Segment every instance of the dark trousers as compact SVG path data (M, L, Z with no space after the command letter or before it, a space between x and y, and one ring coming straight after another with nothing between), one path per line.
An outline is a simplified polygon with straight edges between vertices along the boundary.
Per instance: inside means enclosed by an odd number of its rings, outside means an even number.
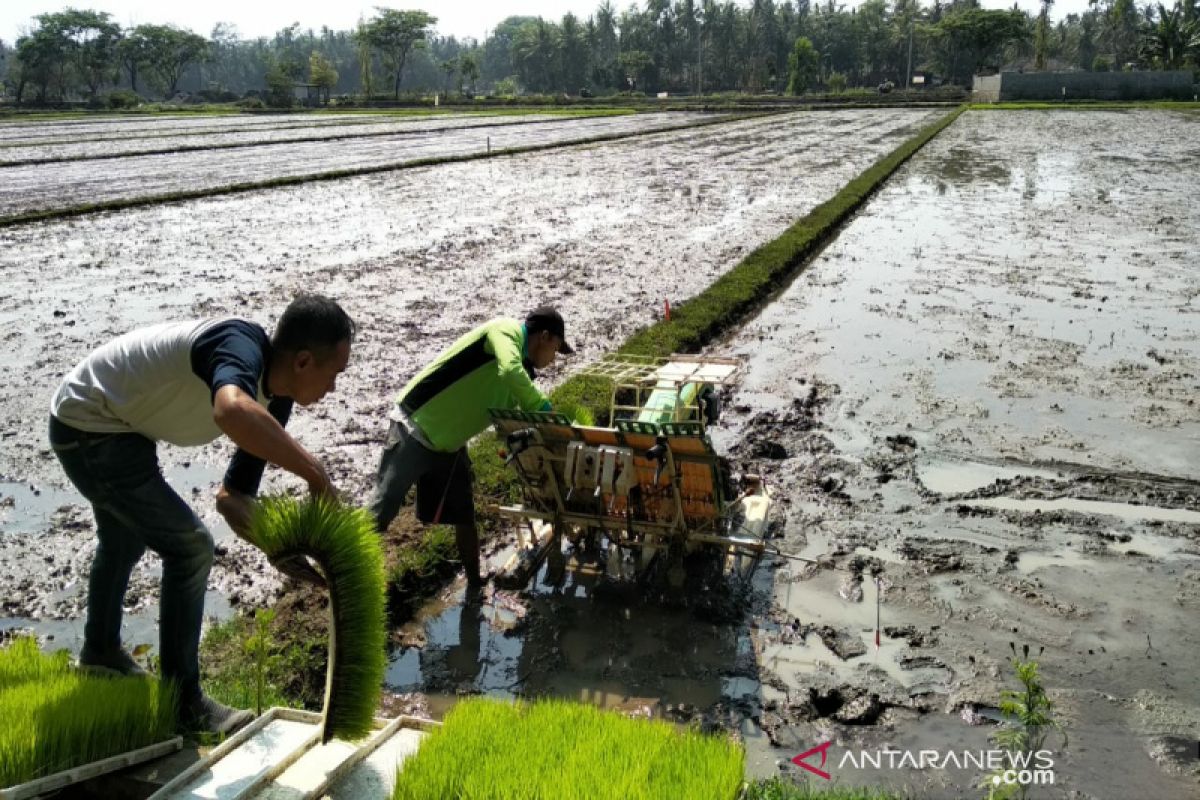
M51 417L50 442L69 479L92 505L96 523L98 545L89 580L85 646L100 653L121 647L120 633L124 598L131 572L147 548L161 556L163 576L160 603L160 652L162 677L177 682L183 703L200 696L198 651L207 581L214 555L213 537L197 516L162 477L154 441L134 433L100 434L78 431Z

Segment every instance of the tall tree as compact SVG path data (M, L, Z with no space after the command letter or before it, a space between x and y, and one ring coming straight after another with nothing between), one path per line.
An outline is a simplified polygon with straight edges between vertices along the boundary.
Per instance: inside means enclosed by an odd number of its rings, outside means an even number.
M1041 8L1035 28L1035 67L1039 70L1045 70L1047 53L1050 46L1050 28L1049 11L1054 4L1054 0L1041 0Z
M403 70L413 48L423 45L437 19L426 12L418 10L399 10L377 7L377 15L360 28L360 33L371 48L378 51L385 67L393 76L394 99L398 100Z
M153 47L151 42L140 28L129 30L117 45L117 54L120 62L128 74L131 90L138 93L138 79L141 69L148 66L151 62L153 55Z
M117 69L117 46L121 36L120 28L107 12L69 8L59 13L40 15L38 19L46 26L58 29L67 43L67 51L79 76L87 90L89 97L95 98L102 84L113 82Z
M585 32L577 17L570 13L563 15L559 29L560 52L558 59L561 68L562 88L571 93L578 93L589 82L590 60Z
M323 103L328 104L332 88L338 83L338 72L329 59L323 54L315 50L310 54L309 67L309 82L317 87L319 95L323 95Z
M46 26L40 26L31 33L18 39L16 45L16 54L18 70L16 98L19 105L22 101L26 84L37 87L37 103L44 104L50 101L52 88L56 89L59 98L64 99L67 92L66 74L67 60L67 43L58 31Z
M1026 15L1018 10L991 10L969 7L952 9L930 28L933 59L942 72L961 85L968 85L973 75L985 67L1000 65L1004 60L1004 49L1010 45L1028 43L1031 35Z
M611 0L602 0L594 16L589 43L593 61L592 80L598 87L615 88L619 82L617 60L619 49L619 41L616 23L616 12Z
M800 95L804 93L814 84L819 68L820 55L814 48L811 41L805 37L798 37L795 42L793 49L789 57L789 72L788 93L792 95Z
M193 32L170 25L141 25L134 30L143 41L147 54L146 64L166 97L171 97L176 93L181 77L188 67L201 61L207 56L208 40Z
M476 90L476 83L480 75L479 60L477 51L473 50L463 54L459 59L461 75L463 81L469 84L471 96L474 97Z

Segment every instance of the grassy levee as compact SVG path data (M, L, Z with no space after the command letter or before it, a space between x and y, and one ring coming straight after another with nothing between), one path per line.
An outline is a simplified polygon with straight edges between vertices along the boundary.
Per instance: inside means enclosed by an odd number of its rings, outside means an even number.
M1068 100L1066 101L1008 101L992 103L973 103L968 105L969 110L1002 111L1027 110L1075 110L1079 111L1100 110L1134 110L1151 108L1155 109L1189 111L1200 111L1200 102L1188 101L1155 100L1135 101L1116 101Z
M343 169L238 183L198 190L186 190L155 195L111 200L52 209L37 210L0 217L0 228L51 220L126 209L283 187L313 182L337 180L379 173L492 158L596 144L733 122L738 120L766 115L760 113L730 115L647 131L613 133L565 141L494 149L490 151L448 156L439 156L395 163Z
M282 145L402 136L414 133L434 133L453 132L483 128L497 128L547 123L547 119L523 119L513 121L493 122L489 121L430 131L412 131L396 130L361 133L352 132L355 126L371 124L375 121L347 123L343 126L325 125L326 128L346 127L346 132L328 136L311 135L273 140L171 146L113 153L24 159L0 162L0 169L56 163L64 163L223 150ZM566 113L558 114L540 113L541 117L565 117L573 119L603 118L636 114L632 109L621 113ZM196 135L189 133L152 134L145 137L134 136L115 138L107 141L123 141L156 138L173 138ZM257 132L261 130L242 128L200 135L223 135L228 132ZM37 146L36 145L0 145L0 152L10 148ZM520 112L509 112L507 116L514 116ZM497 114L481 115L491 117L502 116ZM265 132L279 129L267 128Z

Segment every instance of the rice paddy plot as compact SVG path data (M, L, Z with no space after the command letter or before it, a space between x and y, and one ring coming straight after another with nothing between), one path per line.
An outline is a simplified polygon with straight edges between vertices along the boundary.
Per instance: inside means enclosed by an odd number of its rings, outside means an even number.
M629 116L551 121L534 125L510 126L453 131L431 131L424 135L398 134L392 137L265 145L228 151L215 150L9 167L4 169L0 197L0 216L12 216L23 212L48 211L120 200L166 198L173 194L217 190L237 184L251 184L351 170L382 168L429 159L469 156L507 148L551 146L598 137L649 132L689 125L711 115L664 113Z
M316 121L306 125L256 126L250 128L236 127L198 132L143 133L110 137L57 138L43 142L6 145L0 141L0 167L30 161L89 159L146 154L174 150L187 151L241 147L264 144L375 137L390 134L412 134L466 127L543 122L553 118L546 115L526 114L498 117L456 114L435 116L367 116L335 124Z

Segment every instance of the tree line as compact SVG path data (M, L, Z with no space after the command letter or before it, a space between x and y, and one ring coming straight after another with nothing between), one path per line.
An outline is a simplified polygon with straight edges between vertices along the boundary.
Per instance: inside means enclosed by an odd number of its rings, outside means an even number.
M622 91L653 93L800 92L849 86L908 85L913 74L968 87L974 73L1004 67L1035 69L1196 69L1200 64L1200 0L1137 7L1132 0L1093 0L1090 10L1051 21L1052 0L1042 0L1039 12L981 9L976 1L867 0L851 10L833 0L752 0L747 4L709 0L649 0L620 9L604 0L586 20L568 12L559 21L512 15L480 40L437 35L437 18L423 11L380 8L352 30L303 30L295 23L266 38L243 39L232 24L219 23L207 37L173 25L118 26L106 12L71 8L35 16L30 30L11 46L0 39L0 74L8 95L20 102L49 103L72 99L100 100L103 91L169 98L182 90L211 99L234 99L251 93L277 104L288 104L301 83L326 101L334 95L400 98L405 93L602 95Z

